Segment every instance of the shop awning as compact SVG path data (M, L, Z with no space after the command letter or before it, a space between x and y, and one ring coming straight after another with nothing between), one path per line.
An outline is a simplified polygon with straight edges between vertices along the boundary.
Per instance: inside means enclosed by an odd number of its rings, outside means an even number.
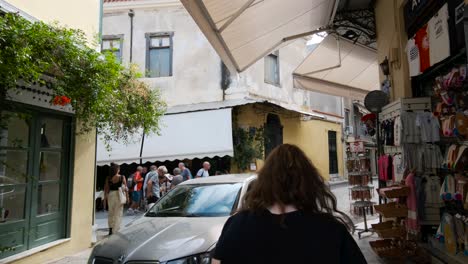
M109 165L111 161L119 164L128 163L139 163L141 158L144 164L146 162L167 161L211 157L233 156L231 107L222 109L173 114L167 114L162 118L160 135L146 135L144 141L142 154L140 158L141 144L141 138L134 140L136 142L127 145L119 144L115 142L111 143L112 149L109 153L106 149L102 139L98 139L97 154L97 165Z
M141 142L142 138L142 134L135 134L134 137L129 139L129 143L125 144L113 141L109 143L111 148L109 152L106 148L105 141L98 134L97 145L96 162L98 166L108 165L112 162L119 164L124 164L139 163L140 159Z
M169 115L164 116L162 124L161 135L151 135L145 138L142 157L143 163L148 162L189 159L209 157L214 157L233 156L232 127L232 123L231 114L232 108L225 108L227 109L211 110Z
M342 38L338 39L333 34L326 37L301 64L297 68L294 72L294 79L295 87L338 96L342 96L354 99L362 100L369 91L379 89L380 85L379 76L379 67L376 51L359 45Z
M337 7L337 0L297 0L291 1L275 0L180 0L231 72L241 72L260 59L282 46L298 38L308 36L330 25Z

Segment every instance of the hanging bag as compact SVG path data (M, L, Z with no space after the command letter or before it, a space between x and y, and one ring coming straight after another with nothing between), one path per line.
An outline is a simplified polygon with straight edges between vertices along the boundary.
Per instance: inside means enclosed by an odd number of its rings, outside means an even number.
M121 204L126 204L127 202L126 193L125 195L126 187L123 183L123 180L122 183L121 188L120 186L118 190L119 194L119 199ZM122 175L121 177L123 177Z

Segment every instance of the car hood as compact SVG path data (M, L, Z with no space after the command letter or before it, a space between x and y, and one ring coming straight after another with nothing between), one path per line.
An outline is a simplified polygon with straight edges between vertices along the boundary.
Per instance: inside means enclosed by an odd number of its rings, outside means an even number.
M123 262L142 260L157 260L163 262L208 251L218 240L227 217L141 217L107 239L97 244L94 249L91 258L96 256L109 258Z

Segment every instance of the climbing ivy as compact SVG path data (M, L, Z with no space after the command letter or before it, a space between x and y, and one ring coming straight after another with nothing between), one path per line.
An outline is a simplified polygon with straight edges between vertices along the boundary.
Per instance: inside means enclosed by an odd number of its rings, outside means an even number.
M41 22L30 22L16 14L8 13L0 17L0 111L11 110L18 106L10 103L8 96L10 90L14 91L19 80L30 84L36 83L50 87L53 94L51 104L71 104L75 112L79 125L78 133L87 133L97 128L106 141L114 140L126 143L132 135L143 130L146 134L158 132L160 118L164 113L166 106L157 90L152 90L143 82L138 79L141 75L136 67L132 65L126 67L116 60L115 56L110 51L103 54L88 46L89 42L82 31L63 27L55 23L51 25ZM52 82L44 82L44 75L52 76ZM2 117L0 125L5 126L6 121Z

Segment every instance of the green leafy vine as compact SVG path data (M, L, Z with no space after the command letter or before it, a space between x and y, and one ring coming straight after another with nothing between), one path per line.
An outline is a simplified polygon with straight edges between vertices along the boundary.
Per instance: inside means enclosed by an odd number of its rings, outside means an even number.
M52 92L52 98L56 98L58 103L70 103L74 110L79 126L78 133L87 133L97 128L100 133L107 142L113 140L125 143L131 139L133 134L141 134L142 130L147 134L159 132L159 119L165 113L166 105L161 98L159 91L150 89L148 85L138 79L142 76L134 64L126 67L116 60L111 51L103 54L88 46L89 42L82 31L63 27L56 24L51 25L41 22L30 22L16 14L8 13L0 17L0 111L15 111L16 104L12 104L8 95L10 90L17 90L16 86L21 80L27 84L38 84L50 88ZM0 121L0 128L5 128L6 121L3 117ZM52 76L52 81L47 83L44 79L44 75Z

